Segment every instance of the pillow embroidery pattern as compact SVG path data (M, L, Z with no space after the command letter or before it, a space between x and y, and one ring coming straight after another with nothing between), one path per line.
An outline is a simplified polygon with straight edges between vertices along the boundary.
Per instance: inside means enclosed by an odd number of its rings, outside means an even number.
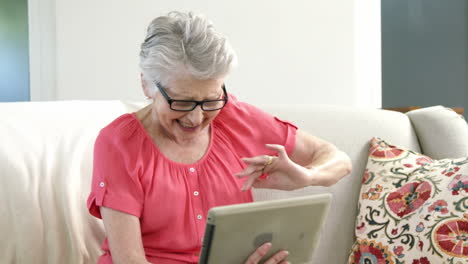
M455 264L468 263L468 158L435 160L421 154L391 145L378 138L372 138L367 167L363 178L358 209L359 213L356 222L356 235L357 239L347 263L366 264Z

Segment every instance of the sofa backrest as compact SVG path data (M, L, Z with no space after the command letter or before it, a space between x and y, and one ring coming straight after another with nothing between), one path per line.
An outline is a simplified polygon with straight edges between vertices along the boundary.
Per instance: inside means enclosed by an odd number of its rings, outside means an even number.
M62 263L96 263L97 257L101 255L100 248L104 234L102 223L87 213L86 199L90 189L91 179L93 145L99 130L118 116L128 111L125 105L118 101L97 102L69 101L68 102L0 103L1 120L0 125L0 216L0 263L39 263L43 264Z
M327 192L333 194L333 199L328 219L322 231L319 247L316 250L312 263L345 263L354 241L354 228L361 181L367 162L370 138L375 137L380 137L400 146L406 147L416 151L420 151L418 141L409 118L404 114L397 112L374 109L334 106L315 105L309 106L262 106L264 110L296 124L299 128L309 132L334 144L349 155L352 161L353 167L352 173L331 187L308 187L304 189L291 192L285 192L273 190L255 190L255 200L273 199Z
M89 193L92 168L92 152L94 140L99 130L121 114L136 110L144 104L132 104L115 101L69 101L65 102L23 103L0 103L1 118L0 126L0 233L4 236L0 241L0 263L95 263L101 253L100 246L104 237L103 222L91 216L86 209L86 198ZM332 207L322 234L320 246L317 250L314 263L344 263L354 238L354 220L360 184L367 159L368 144L371 137L378 136L397 144L419 151L418 141L409 119L406 115L389 111L331 106L262 106L268 111L283 119L289 120L310 133L330 141L349 154L353 162L353 173L332 187L311 187L291 192L267 190L254 190L255 200L275 199L317 193L329 192L334 195Z

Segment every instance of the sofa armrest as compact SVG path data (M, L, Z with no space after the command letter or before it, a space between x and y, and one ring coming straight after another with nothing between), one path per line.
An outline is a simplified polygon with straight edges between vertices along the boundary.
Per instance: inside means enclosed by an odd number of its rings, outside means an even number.
M430 107L414 110L407 113L410 119L418 138L423 153L435 159L455 158L468 156L468 125L465 119L460 115L451 109L441 106Z

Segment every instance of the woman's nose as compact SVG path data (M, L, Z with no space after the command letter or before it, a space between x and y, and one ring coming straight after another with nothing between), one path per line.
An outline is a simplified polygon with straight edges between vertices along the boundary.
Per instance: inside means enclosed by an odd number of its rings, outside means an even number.
M198 105L195 109L188 113L187 117L193 125L198 125L202 122L203 118L203 113L204 111L202 110L200 105Z

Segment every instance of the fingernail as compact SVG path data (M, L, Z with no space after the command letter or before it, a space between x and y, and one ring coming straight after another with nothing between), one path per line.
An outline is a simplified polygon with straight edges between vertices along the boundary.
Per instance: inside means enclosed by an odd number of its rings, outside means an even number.
M285 251L286 256L290 255L289 254L289 251Z

